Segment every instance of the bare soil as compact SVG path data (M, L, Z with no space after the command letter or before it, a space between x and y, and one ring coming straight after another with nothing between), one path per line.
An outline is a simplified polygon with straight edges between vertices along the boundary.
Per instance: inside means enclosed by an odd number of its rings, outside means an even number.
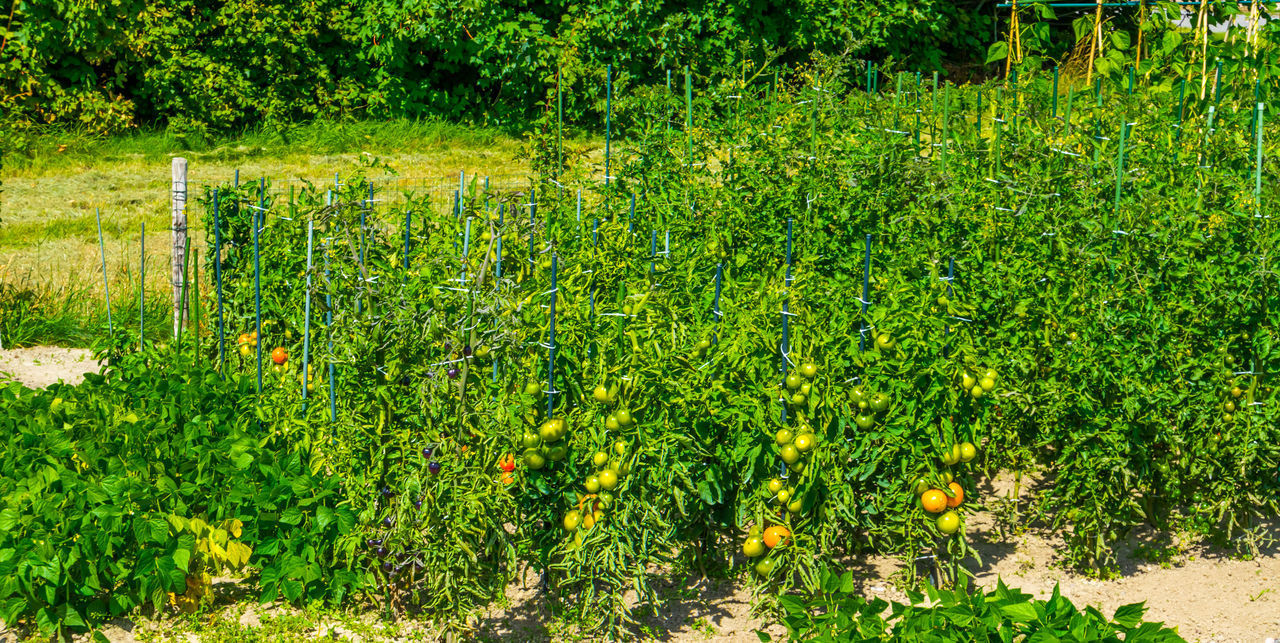
M0 350L0 381L16 381L30 388L43 388L60 381L75 385L83 381L84 372L96 372L100 366L95 362L91 351L84 349L41 346L38 347Z
M1044 599L1055 587L1078 607L1093 604L1109 615L1124 604L1143 602L1149 607L1146 618L1174 627L1189 641L1204 643L1259 643L1280 635L1280 548L1266 547L1252 560L1198 543L1140 531L1118 548L1118 576L1108 579L1089 578L1065 569L1061 531L1032 527L1013 534L1002 533L991 510L980 510L967 517L966 531L980 561L967 563L978 585L993 588L998 580ZM668 583L661 589L667 603L657 614L645 617L635 635L638 640L734 642L757 643L756 629L762 628L776 639L785 639L785 631L752 615L749 589L740 579L702 580ZM496 607L478 619L476 639L490 641L553 641L576 637L552 616L539 596L536 574L528 573L508 588L505 605ZM0 378L17 380L28 386L44 386L57 381L80 382L85 371L96 369L88 350L39 347L0 351ZM892 580L902 564L891 558L873 557L858 563L859 584L866 594L903 602L907 598ZM314 624L314 635L336 635L352 640L423 640L431 637L419 624L405 622L391 629L396 633L370 637L323 619ZM122 619L104 630L113 643L131 643L139 631L162 632L161 639L199 640L199 636L183 634L167 622L134 623ZM247 627L255 627L263 610L275 613L292 610L281 606L259 607L247 602L243 591L231 592L237 602L225 608L225 617ZM981 499L990 506L1013 497L1013 483L1007 475L980 482ZM0 629L0 643L9 643L15 635ZM364 614L358 620L376 622L376 615ZM1030 493L1025 486L1019 492L1024 501Z

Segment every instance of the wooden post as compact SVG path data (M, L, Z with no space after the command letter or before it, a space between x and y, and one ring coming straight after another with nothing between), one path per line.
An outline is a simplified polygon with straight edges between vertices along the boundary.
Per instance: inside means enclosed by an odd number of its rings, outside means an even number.
M187 222L185 208L187 197L187 159L179 157L172 160L171 207L171 224L173 244L172 249L172 270L174 338L177 339L181 330L183 305L186 295L184 261L187 244Z

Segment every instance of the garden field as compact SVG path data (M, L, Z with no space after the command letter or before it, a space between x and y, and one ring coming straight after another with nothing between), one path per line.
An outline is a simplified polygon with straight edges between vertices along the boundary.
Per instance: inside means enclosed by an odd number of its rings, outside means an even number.
M607 69L601 136L567 138L554 87L519 144L497 133L452 150L365 148L357 141L327 157L259 155L194 166L187 207L193 225L179 333L173 333L166 240L141 233L164 224L166 162L118 160L157 191L117 218L101 302L112 306L91 344L102 367L77 386L0 390L0 619L21 636L72 637L126 616L160 624L141 635L244 638L240 618L299 641L336 622L352 637L547 639L782 638L832 640L1257 640L1275 634L1280 431L1273 364L1280 360L1276 124L1266 107L1272 81L1245 59L1190 77L1120 66L1081 78L1025 66L996 81L970 85L821 55L800 67L743 61L736 72L705 76L676 71L670 84L615 86ZM34 233L82 179L32 159L5 177L6 221L15 206ZM52 256L92 270L98 226L79 205Z

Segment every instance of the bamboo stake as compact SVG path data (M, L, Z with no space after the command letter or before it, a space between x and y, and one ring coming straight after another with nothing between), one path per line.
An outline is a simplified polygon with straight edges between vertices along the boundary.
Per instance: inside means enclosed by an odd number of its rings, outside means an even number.
M1091 43L1089 57L1087 63L1087 71L1086 84L1092 83L1092 76L1093 62L1096 54L1100 53L1101 22L1102 16L1103 0L1097 0L1096 9L1094 31L1093 37Z

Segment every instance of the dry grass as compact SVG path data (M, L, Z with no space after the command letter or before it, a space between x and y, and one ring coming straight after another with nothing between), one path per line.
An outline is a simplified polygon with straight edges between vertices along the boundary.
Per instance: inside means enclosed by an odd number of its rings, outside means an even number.
M171 238L169 183L171 158L182 156L189 160L189 193L193 198L207 186L230 181L237 170L246 182L265 175L278 187L300 179L323 183L355 170L362 155L372 155L391 165L410 184L430 186L456 179L459 171L514 180L527 174L526 163L520 159L522 140L500 132L439 123L395 122L387 123L317 124L294 130L289 141L263 134L246 134L195 150L181 150L178 142L158 133L144 133L101 141L63 133L49 135L26 155L6 158L1 176L4 190L0 203L0 283L46 286L58 290L84 289L101 297L101 259L99 255L95 209L101 210L108 273L113 291L127 283L137 284L140 226L146 222L147 291L159 295L168 291ZM188 206L189 226L199 230L199 208Z

